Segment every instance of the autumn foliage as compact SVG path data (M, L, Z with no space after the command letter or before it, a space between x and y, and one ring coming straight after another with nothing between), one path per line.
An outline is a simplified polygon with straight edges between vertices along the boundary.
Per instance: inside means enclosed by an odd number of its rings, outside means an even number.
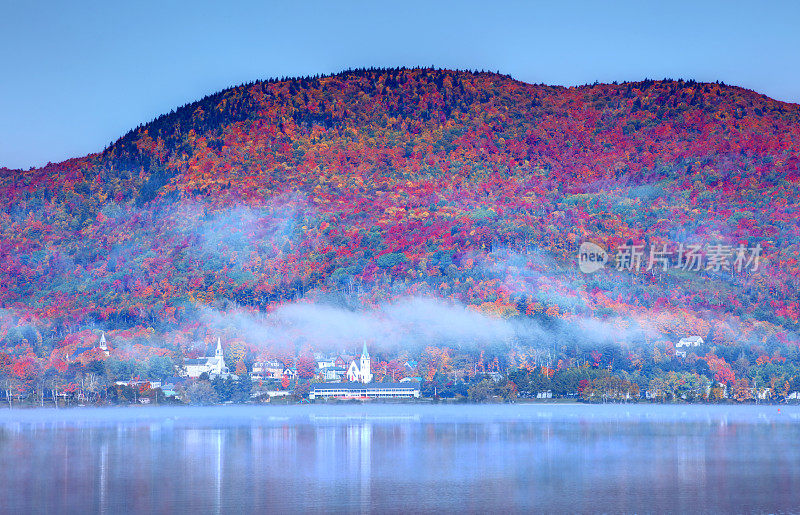
M27 171L0 169L0 357L14 376L24 378L77 361L76 350L96 345L96 327L130 333L126 358L181 357L202 352L192 346L199 307L241 306L261 313L315 294L372 307L406 294L450 299L494 318L531 320L546 328L586 318L618 325L621 356L612 359L599 348L587 349L585 356L562 354L564 366L615 367L625 360L638 371L672 355L677 337L698 334L719 350L699 358L715 381L732 386L753 367L787 366L771 358L796 354L798 344L800 255L799 182L800 108L735 86L679 80L594 85L568 88L526 84L498 74L425 69L367 69L323 77L261 81L230 88L183 107L135 129L99 153ZM743 271L607 270L592 276L581 275L574 263L578 245L588 239L610 249L629 243L674 249L685 243L763 246L760 267ZM451 371L455 355L434 346L418 355L426 380ZM253 349L243 335L232 335L232 365L242 372ZM657 333L625 337L631 324L652 327ZM743 353L753 358L737 372L731 364ZM302 357L301 376L313 374ZM86 353L83 365L103 357ZM545 374L552 378L556 364L553 358ZM494 354L506 364L511 354Z

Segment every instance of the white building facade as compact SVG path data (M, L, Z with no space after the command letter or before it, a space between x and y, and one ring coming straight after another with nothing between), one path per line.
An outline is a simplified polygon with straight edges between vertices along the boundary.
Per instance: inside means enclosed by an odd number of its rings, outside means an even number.
M371 372L371 359L366 347L366 343L364 343L361 356L358 363L354 360L351 362L346 374L349 382L357 382L366 384L372 381L373 375Z
M681 338L675 345L675 352L676 356L685 357L686 355L686 349L690 347L697 347L703 345L705 343L701 336L692 336Z
M420 397L421 383L413 381L397 383L375 383L367 385L359 382L345 383L326 383L312 384L309 394L309 400L322 399L377 399L400 398L412 399Z
M214 356L207 357L196 359L188 359L184 361L185 375L191 378L197 378L204 373L208 373L209 377L218 376L226 376L229 372L224 359L220 338L218 338L217 344Z

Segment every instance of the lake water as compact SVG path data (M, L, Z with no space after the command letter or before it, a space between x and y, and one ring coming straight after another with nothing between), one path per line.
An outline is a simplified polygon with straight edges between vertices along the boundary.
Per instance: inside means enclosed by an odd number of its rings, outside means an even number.
M390 512L405 513L440 511L479 512L800 512L800 408L791 406L501 405L422 406L369 404L186 408L140 408L0 411L0 512L92 513Z

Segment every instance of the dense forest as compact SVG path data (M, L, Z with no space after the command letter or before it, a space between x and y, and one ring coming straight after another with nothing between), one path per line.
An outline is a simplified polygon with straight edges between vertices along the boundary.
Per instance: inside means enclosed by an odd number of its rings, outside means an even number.
M355 353L367 339L375 357L376 379L421 376L439 395L510 396L545 390L603 400L650 394L657 399L736 398L781 400L800 387L800 263L800 108L733 85L667 79L569 88L527 84L501 74L430 69L358 69L336 75L260 81L231 88L179 108L133 130L98 153L27 171L0 168L0 378L8 395L44 397L44 383L53 391L74 391L92 380L161 379L185 359L206 355L208 346L221 335L231 368L245 375L255 361L277 358L295 366L314 353ZM658 266L607 266L588 275L578 268L578 248L589 241L605 249L641 248L644 264L659 250ZM688 336L701 336L703 344L677 352L675 345ZM109 337L110 358L96 347L102 330ZM686 249L696 249L698 266L686 266ZM743 267L736 249L749 251ZM500 373L503 380L487 382L486 375Z

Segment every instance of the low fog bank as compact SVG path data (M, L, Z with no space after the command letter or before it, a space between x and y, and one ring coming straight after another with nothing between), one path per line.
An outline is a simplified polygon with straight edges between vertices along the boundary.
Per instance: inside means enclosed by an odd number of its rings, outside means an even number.
M413 349L433 345L445 345L467 347L477 347L512 341L517 333L513 323L488 316L462 305L432 298L412 297L385 304L378 307L353 310L333 305L302 302L285 304L266 314L247 311L237 307L224 311L203 307L199 308L200 322L213 330L230 334L237 334L251 344L288 350L297 350L304 347L327 351L357 350L365 341L372 348L384 350Z
M234 306L225 311L203 306L198 307L198 322L213 332L243 338L249 345L294 353L307 349L336 352L360 350L363 343L367 343L371 351L393 353L421 350L429 346L442 346L478 351L519 346L533 348L554 349L560 346L637 345L665 338L653 325L620 318L603 320L581 317L555 319L545 322L525 317L499 318L451 301L430 297L408 297L373 308L349 309L333 305L303 301L285 304L268 313L260 313Z

